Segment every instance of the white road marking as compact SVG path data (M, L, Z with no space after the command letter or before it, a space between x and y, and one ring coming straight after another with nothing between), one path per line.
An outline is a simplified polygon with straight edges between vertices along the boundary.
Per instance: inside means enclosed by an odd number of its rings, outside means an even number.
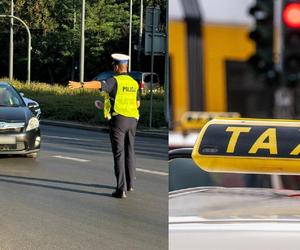
M42 137L48 138L59 139L68 140L83 141L95 141L97 140L89 139L82 139L70 137L66 137L56 136L43 135Z
M64 156L59 155L55 155L51 157L62 159L70 160L80 162L90 162L90 160L83 159L79 158L76 158Z
M137 168L136 167L136 171L141 172L152 174L164 176L168 176L168 173L159 171L154 171L145 169Z
M145 169L137 168L136 167L136 171L141 172L152 174L164 176L168 176L168 173L167 172L155 171ZM54 155L51 157L62 159L75 161L82 162L89 162L92 160L89 160L78 158L69 157L65 156L58 155Z
M28 171L22 170L2 170L1 168L0 173L0 175L5 174L26 174L30 172L28 169Z

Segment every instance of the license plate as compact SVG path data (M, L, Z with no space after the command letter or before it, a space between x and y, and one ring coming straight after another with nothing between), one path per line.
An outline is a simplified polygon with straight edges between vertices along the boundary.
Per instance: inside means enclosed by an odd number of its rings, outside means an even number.
M12 144L16 144L16 137L0 136L0 144L10 145Z

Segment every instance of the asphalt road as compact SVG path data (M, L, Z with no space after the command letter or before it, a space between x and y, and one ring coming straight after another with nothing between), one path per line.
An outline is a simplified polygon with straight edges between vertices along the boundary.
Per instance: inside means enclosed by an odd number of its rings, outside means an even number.
M0 157L0 250L29 249L112 249L168 249L168 212L167 139L136 137L137 165L137 177L135 191L129 194L127 199L116 199L111 197L111 193L114 189L115 181L113 174L113 162L108 134L74 129L50 126L42 126L42 148L36 160L19 157Z

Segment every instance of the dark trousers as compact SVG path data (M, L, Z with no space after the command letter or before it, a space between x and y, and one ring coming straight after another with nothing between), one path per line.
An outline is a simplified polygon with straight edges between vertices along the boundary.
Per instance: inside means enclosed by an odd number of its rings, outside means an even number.
M114 169L117 182L117 190L123 191L127 191L128 188L133 187L133 183L135 176L135 158L134 145L137 122L136 118L128 118L121 115L116 115L118 116L113 116L110 122L110 137L112 146L112 150L114 159Z

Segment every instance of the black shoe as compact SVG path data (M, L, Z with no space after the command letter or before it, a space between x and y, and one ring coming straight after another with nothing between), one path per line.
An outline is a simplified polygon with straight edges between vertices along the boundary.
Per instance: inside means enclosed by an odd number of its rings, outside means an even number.
M134 189L135 188L131 187L126 190L130 192L134 191Z
M127 197L125 191L117 190L113 192L112 195L113 197L118 198L122 198L120 199L125 198Z

